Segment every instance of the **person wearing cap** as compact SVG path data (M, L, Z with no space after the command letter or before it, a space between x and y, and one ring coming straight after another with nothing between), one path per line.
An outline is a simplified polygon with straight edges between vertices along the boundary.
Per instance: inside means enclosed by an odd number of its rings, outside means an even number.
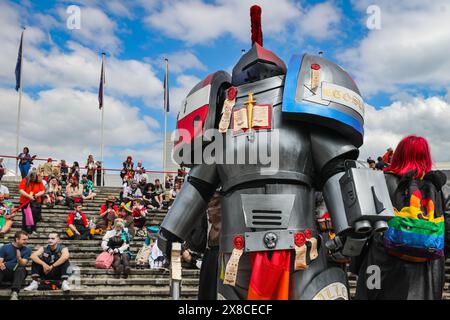
M129 263L129 258L127 252L129 248L130 238L127 230L124 226L124 220L119 218L114 221L114 228L105 234L102 240L101 246L104 251L114 255L114 258L112 266L114 270L115 276L116 278L120 278L120 276L123 272L123 278L127 279L131 271Z
M142 193L139 187L139 185L137 181L136 180L132 180L130 186L125 189L124 190L124 200L125 202L132 201L135 199L140 198L142 198Z
M116 200L114 196L110 195L107 199L105 204L101 205L99 215L99 219L97 220L96 227L97 229L101 229L107 231L111 230L114 223L115 219L119 217L119 209L117 205L115 204Z
M147 184L147 179L146 175L142 175L142 177L138 180L136 181L140 181L139 182L138 186L141 191L141 192L143 196L146 187L148 183Z
M49 181L49 177L52 176L53 172L53 160L52 158L48 158L46 163L42 165L43 179L47 182Z
M90 239L91 237L88 220L86 216L82 211L82 206L80 202L75 202L73 206L74 206L74 210L68 214L67 223L68 227L67 232L69 239L82 240Z

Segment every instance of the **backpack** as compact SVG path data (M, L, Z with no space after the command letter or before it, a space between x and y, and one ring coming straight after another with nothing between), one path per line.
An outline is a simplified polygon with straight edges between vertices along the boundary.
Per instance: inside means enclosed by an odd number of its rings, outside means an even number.
M441 172L432 172L427 173L422 179L414 179L414 172L409 173L401 178L395 191L392 197L392 201L395 208L394 211L395 216L388 222L389 228L384 234L383 241L385 250L388 254L410 262L423 262L435 260L444 256L445 226L443 205L441 188L446 179ZM395 176L387 174L387 180L394 178Z
M102 252L96 259L95 266L96 268L101 269L107 269L111 268L114 258L115 257L111 254L107 252Z
M149 255L150 257L152 247L144 244L140 250L138 252L136 256L136 262L139 263L147 263L148 261Z

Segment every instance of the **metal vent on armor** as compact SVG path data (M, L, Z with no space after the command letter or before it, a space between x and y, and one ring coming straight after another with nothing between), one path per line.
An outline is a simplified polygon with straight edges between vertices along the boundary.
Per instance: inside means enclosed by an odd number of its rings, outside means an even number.
M284 195L272 194L243 194L241 198L245 216L246 226L250 228L271 229L282 229L287 228L290 218L295 199L295 195L289 194Z

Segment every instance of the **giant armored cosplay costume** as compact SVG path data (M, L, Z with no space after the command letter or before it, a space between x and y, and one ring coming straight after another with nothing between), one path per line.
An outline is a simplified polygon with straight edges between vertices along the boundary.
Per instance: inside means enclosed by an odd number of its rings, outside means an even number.
M356 85L347 72L337 65L321 57L307 54L292 57L289 68L274 53L264 48L260 23L261 9L255 5L251 9L252 23L252 48L240 58L231 75L224 71L211 74L193 88L184 102L178 116L177 129L183 132L175 143L174 152L191 170L181 190L161 226L158 245L164 253L170 251L170 242L184 240L196 222L204 213L208 201L218 187L224 195L222 203L222 227L218 281L218 299L348 299L347 276L341 269L327 266L327 253L337 258L358 256L371 233L387 230L386 221L393 213L383 174L360 166L355 162L363 141L364 104ZM314 194L316 190L322 191L332 220L336 237L324 243L318 230L314 212ZM278 163L269 165L258 151L264 145L272 147L269 156L278 155ZM216 156L213 163L196 158L199 152L209 151ZM229 163L228 158L230 154L245 161ZM213 136L207 131L218 128L218 136Z

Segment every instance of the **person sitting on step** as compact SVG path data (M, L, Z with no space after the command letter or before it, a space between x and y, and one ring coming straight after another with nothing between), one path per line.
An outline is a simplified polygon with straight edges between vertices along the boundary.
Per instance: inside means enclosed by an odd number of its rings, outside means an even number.
M16 231L14 242L4 245L0 247L0 284L4 281L12 281L11 290L11 300L18 300L18 294L27 275L26 266L32 252L30 248L27 247L28 241L28 234L24 231Z
M81 202L83 199L82 188L80 187L78 178L76 176L72 176L69 180L69 182L67 186L66 187L66 204L70 209L74 208L73 204L76 202Z
M156 200L155 197L156 197L155 188L154 184L150 183L148 183L144 189L143 193L143 197L144 203L148 209L153 210L157 209L160 205L159 204Z
M123 196L124 200L125 204L126 203L133 200L138 198L142 198L142 193L139 187L139 185L137 181L136 180L132 180L130 186L127 188L126 189Z
M107 199L105 204L103 204L100 208L100 215L99 219L97 219L96 227L97 229L101 229L105 231L107 231L111 230L114 223L115 219L119 217L119 207L115 204L116 200L114 196L110 195Z
M147 236L147 231L144 229L146 224L146 220L147 210L143 203L142 199L135 199L133 202L132 212L132 216L134 224L134 226L137 230L137 235L143 237Z
M52 177L49 177L49 182L46 186L46 197L47 199L46 204L48 207L52 207L57 204L63 203L64 199L65 200L62 192L62 188L59 183L58 179L54 176L50 176Z
M74 205L74 211L69 213L67 222L68 226L67 233L69 239L81 240L90 239L91 235L88 220L86 216L82 211L82 206L80 202L76 202Z
M128 253L130 238L127 230L124 226L124 221L119 218L114 221L114 228L106 233L103 238L101 246L103 250L110 253L114 255L114 258L112 266L114 270L115 276L116 278L120 278L121 273L123 273L123 278L127 279L131 271L129 264L129 260Z
M80 185L80 186L82 190L82 194L83 200L93 200L96 195L93 185L92 181L87 178L89 177L85 174L82 175L82 179Z
M9 200L5 199L4 193L0 190L0 238L4 236L11 228L13 224L12 218L13 218L16 213L13 203Z
M7 188L4 184L3 186L0 182L0 192L4 194L4 198L7 199L10 197L10 193L8 187Z
M60 236L56 233L51 233L48 237L48 245L45 247L40 247L34 252L32 254L30 258L32 261L32 281L29 286L24 289L26 291L33 291L38 289L40 280L46 281L54 281L58 282L62 281L61 288L64 291L70 291L71 289L68 280L69 276L68 271L70 264L69 260L70 256L68 248L61 244Z

